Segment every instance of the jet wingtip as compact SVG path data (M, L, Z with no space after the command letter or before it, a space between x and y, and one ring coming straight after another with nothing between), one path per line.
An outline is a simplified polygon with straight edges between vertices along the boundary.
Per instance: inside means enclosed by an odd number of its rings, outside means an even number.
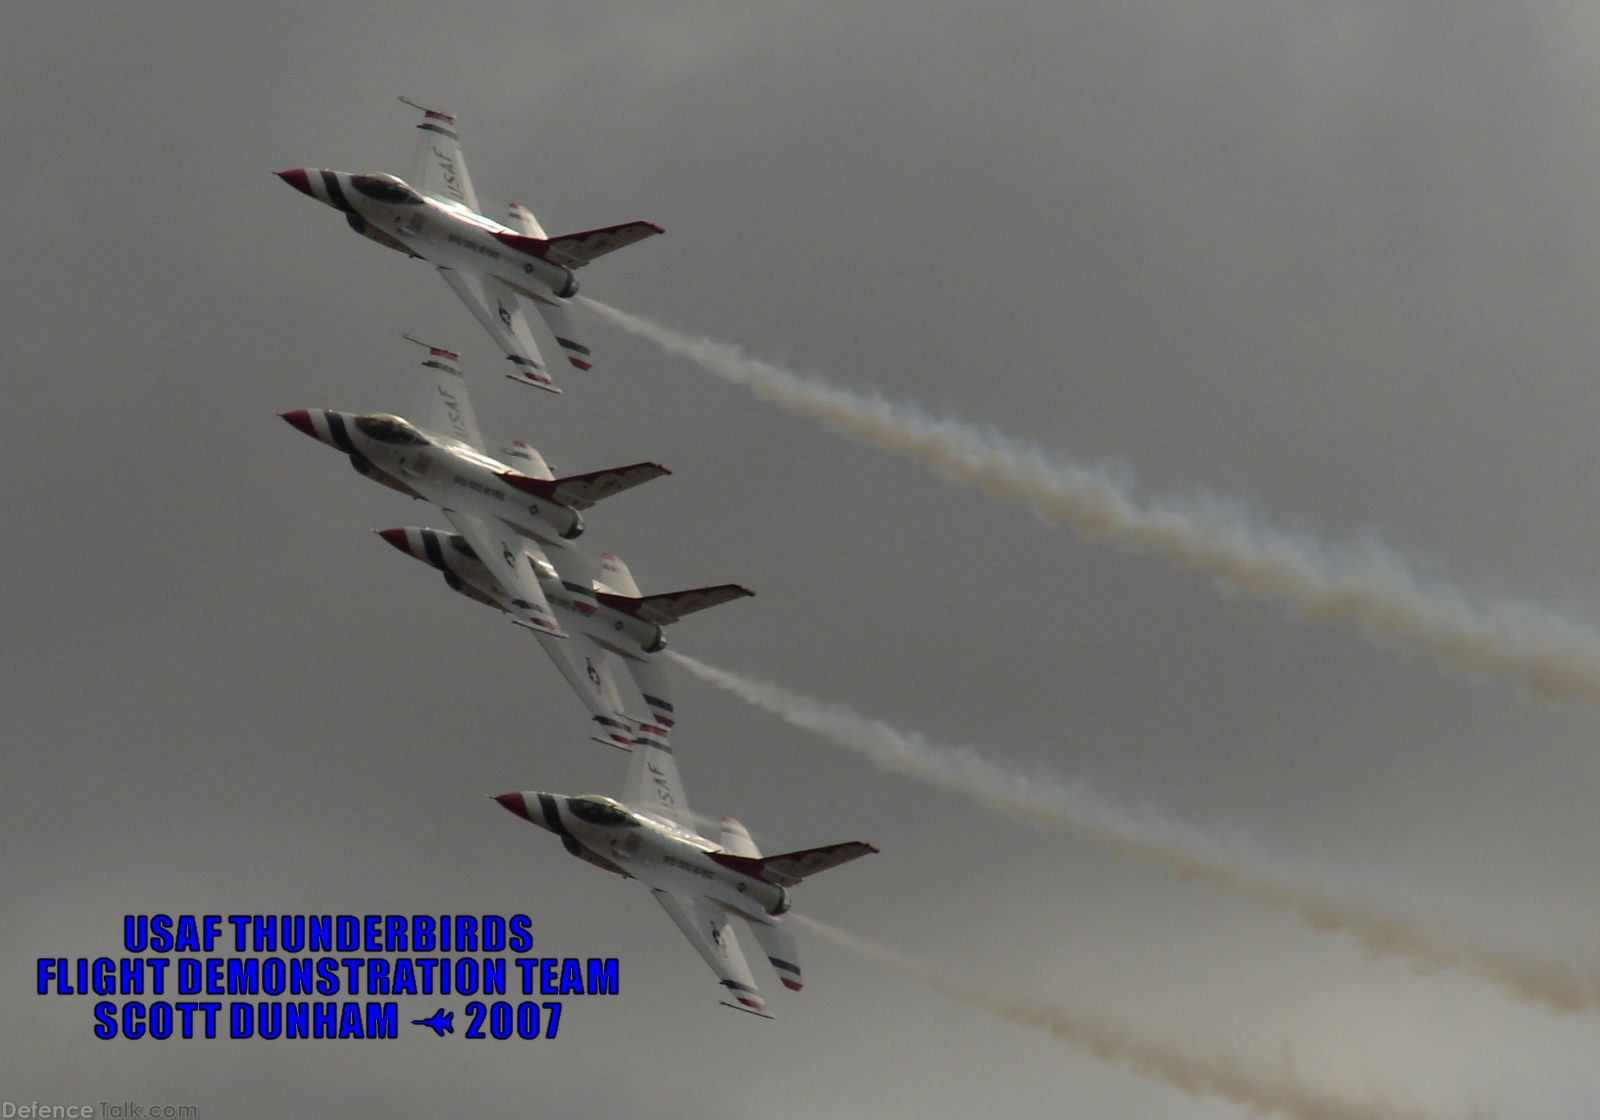
M549 379L540 380L529 377L517 372L506 373L507 378L519 384L543 390L555 394L562 394L562 389Z

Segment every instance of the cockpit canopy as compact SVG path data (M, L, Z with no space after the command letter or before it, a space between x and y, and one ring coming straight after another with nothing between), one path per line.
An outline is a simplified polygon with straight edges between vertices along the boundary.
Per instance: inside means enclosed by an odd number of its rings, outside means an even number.
M568 807L574 816L581 820L592 824L611 827L634 826L638 823L630 813L617 802L609 798L594 796L579 796L568 798Z
M351 185L360 193L381 203L400 205L423 203L422 196L396 177L385 174L363 174L351 176Z
M387 443L399 445L424 443L429 442L414 426L402 418L388 414L364 414L355 417L354 423L358 430L374 439Z

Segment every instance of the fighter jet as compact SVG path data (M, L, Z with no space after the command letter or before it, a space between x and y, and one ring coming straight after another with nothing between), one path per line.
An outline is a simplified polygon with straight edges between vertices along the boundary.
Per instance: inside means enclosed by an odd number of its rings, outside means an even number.
M534 570L560 625L571 635L571 643L545 642L564 677L601 723L618 694L611 676L608 652L622 659L650 713L649 722L664 730L676 723L669 676L656 655L668 645L663 628L689 614L754 594L739 584L727 584L642 596L622 559L607 553L603 558L600 580L589 580L589 588L569 576L591 567L575 544L547 551L531 541L522 541L523 560ZM380 530L378 535L398 550L443 572L446 585L468 597L517 617L513 593L500 584L463 536L417 526Z
M506 354L512 366L508 378L559 393L529 329L519 297L532 300L573 367L590 369L590 350L580 339L569 314L570 300L579 291L575 271L596 258L664 231L650 222L636 221L550 238L526 208L513 202L509 211L510 227L482 214L468 174L452 117L403 98L399 99L424 113L411 182L386 174L355 174L311 167L281 171L278 176L304 194L342 211L352 229L384 246L430 262Z
M584 529L581 511L602 499L671 472L652 461L556 479L540 459L526 458L527 471L486 456L455 353L432 346L424 366L434 372L432 384L425 389L431 403L427 432L399 416L381 413L351 414L322 409L296 410L279 414L295 428L349 455L356 471L404 494L436 503L509 595L516 617L540 633L565 638L534 572L519 560L524 536L556 543L577 537Z
M723 817L719 842L694 833L672 752L663 741L643 733L631 757L622 801L602 796L567 796L535 791L507 792L494 798L507 810L557 835L569 853L606 870L643 883L715 973L725 991L722 1005L773 1019L755 983L732 924L735 917L746 922L785 987L796 991L802 987L796 940L780 919L790 909L789 889L808 877L878 850L873 845L856 841L762 857L741 823Z

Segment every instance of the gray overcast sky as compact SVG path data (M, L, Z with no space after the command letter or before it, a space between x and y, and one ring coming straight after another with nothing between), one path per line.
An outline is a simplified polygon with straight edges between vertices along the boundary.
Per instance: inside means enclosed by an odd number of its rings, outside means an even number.
M1597 962L1600 712L1550 704L1217 590L1204 574L1096 543L827 433L608 326L590 328L598 365L555 400L506 383L491 343L426 266L379 250L270 174L298 165L408 172L415 117L397 93L455 112L479 196L493 213L515 197L555 232L644 217L669 232L587 270L586 293L837 381L1033 440L1067 459L1124 463L1144 496L1219 490L1332 542L1377 534L1429 572L1596 620L1600 245L1600 14L1559 0L896 3L375 4L330 5L23 5L0 46L9 115L3 293L8 380L8 585L0 1099L194 1103L207 1118L454 1110L729 1117L1055 1115L1114 1120L1240 1116L949 1000L802 933L808 990L792 996L758 968L779 1020L766 1024L716 1008L711 976L641 889L585 867L481 796L513 788L612 792L624 760L588 742L584 713L526 634L459 598L367 530L438 519L358 477L274 416L285 408L410 409L417 369L403 330L462 350L489 437L530 439L563 468L659 459L676 474L594 510L588 542L624 554L647 591L735 578L759 595L682 623L674 647L1022 766L1087 778L1108 795L1360 884L1362 899L1440 930L1586 970ZM804 885L798 910L1065 1007L1113 1015L1138 1036L1227 1055L1333 1092L1521 1120L1592 1117L1600 1105L1600 1018L1556 1015L1456 970L1426 975L1152 867L1014 823L870 764L688 679L675 743L694 807L739 816L769 851L862 837L883 853ZM123 913L532 913L541 954L620 957L624 995L574 1004L555 1042L98 1043L85 1002L32 995L34 958L114 952Z

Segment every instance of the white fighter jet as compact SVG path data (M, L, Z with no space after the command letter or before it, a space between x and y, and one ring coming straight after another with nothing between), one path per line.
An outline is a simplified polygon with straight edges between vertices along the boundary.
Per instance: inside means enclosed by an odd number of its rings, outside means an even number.
M643 596L623 561L610 553L603 556L600 579L580 580L593 566L575 545L547 550L530 541L522 541L523 560L537 575L541 588L571 642L543 641L561 672L598 721L611 732L610 716L622 707L610 670L609 652L624 661L650 714L648 722L665 731L676 722L669 675L657 656L667 645L664 627L689 614L754 594L748 588L732 583ZM474 600L505 612L518 622L513 592L502 585L464 536L418 526L380 530L378 535L398 550L443 572L446 585ZM606 740L620 746L612 733Z
M353 230L387 247L430 262L499 345L514 368L507 376L522 383L559 393L529 329L520 298L531 299L574 368L590 369L590 350L580 339L569 314L570 300L579 291L574 271L596 258L664 231L650 222L637 221L550 238L527 209L513 202L509 213L510 227L482 214L463 159L452 116L400 99L424 112L413 175L409 183L387 174L356 174L317 168L290 169L277 173L285 182L315 199L342 211Z
M645 733L637 741L630 762L622 801L602 796L567 796L535 791L508 792L495 798L505 809L556 834L570 853L601 868L643 883L716 974L726 993L722 1005L770 1018L732 926L732 918L745 921L786 988L802 988L796 940L780 919L790 909L789 889L810 876L878 850L873 845L856 841L762 857L742 824L723 817L719 842L694 832L673 755L665 742Z
M382 413L352 414L320 409L296 410L279 414L295 428L349 455L356 471L400 492L441 506L451 523L505 590L515 617L543 635L566 638L541 588L537 572L523 561L521 541L529 537L556 545L583 532L582 511L600 500L671 472L651 462L559 478L525 445L521 469L487 456L454 352L430 346L425 366L435 375L423 391L431 401L427 431L399 417Z

